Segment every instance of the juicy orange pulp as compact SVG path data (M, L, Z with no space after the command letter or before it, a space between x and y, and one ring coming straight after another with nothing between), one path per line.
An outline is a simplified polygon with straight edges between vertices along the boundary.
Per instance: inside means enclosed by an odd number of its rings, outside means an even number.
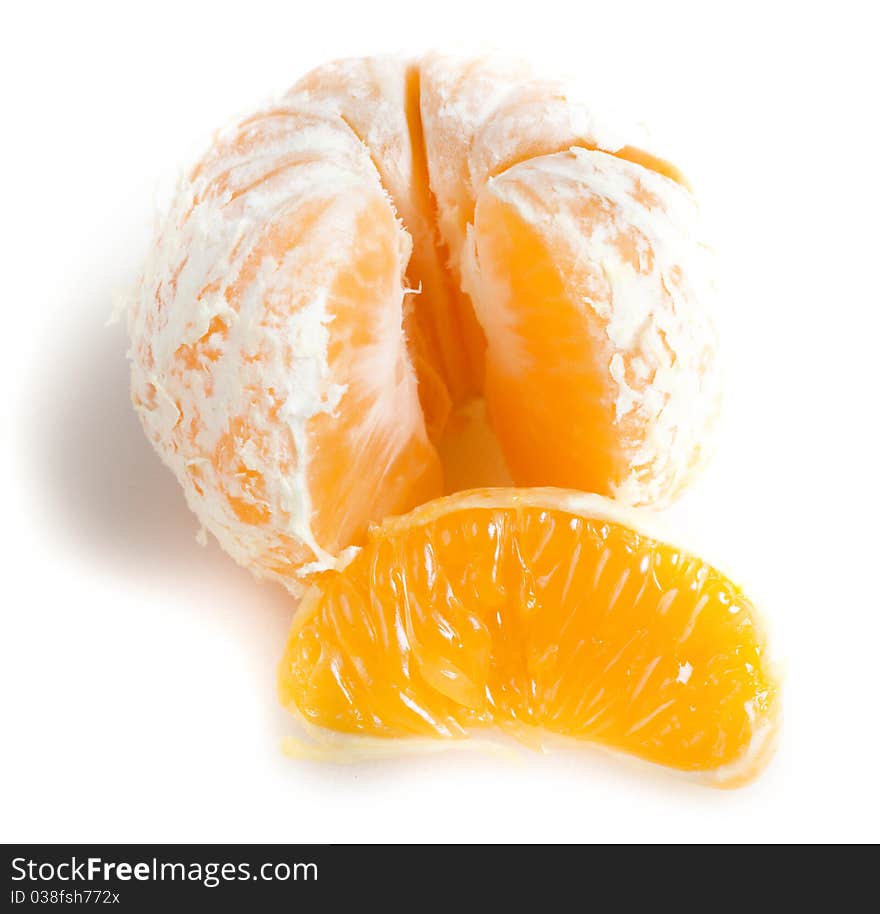
M549 249L538 232L511 207L487 195L480 203L477 215L485 283L501 290L516 323L495 333L488 360L485 393L495 431L500 440L513 477L520 485L555 485L605 493L608 481L619 477L615 463L623 433L614 422L614 403L606 396L608 352L597 342L605 337L602 323L595 313L573 301L557 259L559 254ZM552 448L539 444L553 441Z
M608 520L621 510L605 499L552 490L468 492L442 499L372 529L366 546L343 572L325 572L308 593L297 615L280 670L281 700L315 725L346 733L395 738L425 736L456 739L495 727L532 742L536 731L600 743L686 772L737 768L738 776L749 776L758 765L775 726L777 687L767 659L764 632L751 602L729 579L701 559L640 533L623 521Z

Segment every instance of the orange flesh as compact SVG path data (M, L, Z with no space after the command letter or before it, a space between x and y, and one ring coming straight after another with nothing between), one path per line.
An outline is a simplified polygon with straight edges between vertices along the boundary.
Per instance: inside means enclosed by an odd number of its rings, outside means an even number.
M397 346L390 349L385 334L389 333L389 324L363 303L393 301L394 264L392 254L395 225L389 209L380 201L358 218L357 235L362 240L357 257L337 279L329 300L329 309L338 326L346 328L346 334L336 333L329 339L328 358L332 374L346 388L335 414L321 413L310 420L309 427L314 449L309 468L310 490L323 493L320 504L314 506L311 524L317 540L334 553L363 537L364 518L383 517L405 505L410 508L439 494L442 489L440 464L427 438L413 436L401 447L390 448L367 420L375 408L376 389L371 377L373 363L396 359L390 385L397 388L408 369L406 346L401 329L397 327ZM372 368L358 370L364 359Z
M686 188L691 190L691 185L683 173L674 164L634 146L626 146L613 153L616 157L638 164L647 169L665 176Z
M493 342L488 351L485 395L491 422L501 443L514 479L521 485L556 485L607 494L610 482L618 480L627 468L615 466L616 443L622 433L614 425L614 406L607 393L607 365L610 355L598 345L605 332L593 310L580 306L570 293L554 252L547 248L537 231L508 206L489 196L482 198L477 213L481 266L485 274L484 287L508 305L509 323L490 335Z
M293 628L280 671L281 699L312 723L346 733L382 737L438 737L453 740L494 726L526 740L535 730L600 743L679 770L706 771L742 761L758 731L775 723L777 688L766 659L764 634L752 604L732 582L701 560L623 526L558 510L512 503L505 507L424 508L372 531L368 544L344 572L325 573L306 598Z
M459 404L480 390L482 377L482 357L485 341L471 306L452 279L446 264L448 253L439 236L436 225L436 204L429 186L428 170L420 109L420 75L417 65L408 67L406 83L406 115L413 160L414 191L417 206L430 232L428 237L414 237L415 245L407 272L410 287L422 290L413 303L413 311L423 339L427 344L427 351L422 350L431 371L443 378L452 404Z

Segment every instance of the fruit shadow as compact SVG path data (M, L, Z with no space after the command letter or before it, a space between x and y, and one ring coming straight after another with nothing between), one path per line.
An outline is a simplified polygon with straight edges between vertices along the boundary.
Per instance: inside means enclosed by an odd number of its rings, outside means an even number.
M23 441L30 482L46 531L47 545L101 576L119 577L135 592L187 594L173 603L199 613L199 623L218 631L231 631L241 644L260 679L271 680L296 603L280 586L258 580L227 557L210 536L205 547L196 542L198 523L172 474L162 463L145 436L130 401L126 330L123 321L108 325L113 290L108 286L70 298L63 328L55 327L45 335L44 357L34 367Z
M90 308L75 335L64 334L39 370L38 402L30 414L35 417L30 431L31 469L39 476L37 490L45 495L58 529L71 547L109 569L135 576L176 573L206 561L194 538L197 528L172 475L152 450L130 405L125 332L120 324L108 326L102 322L109 310L109 300L104 314Z
M481 783L484 799L496 798L495 809L507 807L496 800L521 793L524 782L529 785L532 801L551 810L571 801L570 791L584 787L587 795L615 794L628 797L628 803L666 806L670 815L689 809L703 814L708 809L722 816L735 811L745 797L770 798L782 788L781 766L773 763L762 777L736 790L716 789L708 779L655 765L593 744L553 746L544 751L503 740L495 744L485 742L452 744L422 753L415 752L351 761L298 757L294 751L283 763L297 768L308 783L354 805L359 802L358 791L368 787L382 794L392 782L397 790L413 795L414 801L429 794L437 783L453 784L473 779ZM510 808L510 826L516 829L520 812L515 803ZM556 840L552 830L542 840Z

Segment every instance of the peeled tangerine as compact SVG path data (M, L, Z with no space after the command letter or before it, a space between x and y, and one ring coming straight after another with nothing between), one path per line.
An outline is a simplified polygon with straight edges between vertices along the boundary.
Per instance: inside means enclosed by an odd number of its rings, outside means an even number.
M284 696L308 720L346 733L456 737L489 727L592 739L680 769L749 773L763 758L773 732L776 693L753 608L729 581L700 561L637 532L615 505L600 498L513 490L434 501L440 495L477 485L559 486L612 496L619 504L659 506L673 500L704 463L719 400L719 377L709 310L711 269L690 190L675 166L625 141L558 84L536 78L521 65L431 55L415 63L389 58L346 60L316 69L282 97L221 132L176 192L129 310L133 401L148 435L177 477L201 523L238 562L300 594L314 581L297 618L281 678ZM407 518L370 526L423 504Z
M176 475L201 523L237 561L297 592L310 572L337 566L364 538L369 524L463 486L481 484L556 485L603 493L629 504L661 505L674 498L702 464L720 398L714 336L708 316L709 272L693 198L675 167L622 141L559 85L534 78L521 66L433 55L414 63L385 58L352 60L321 66L282 97L224 131L179 186L130 309L132 396L148 435ZM489 430L470 428L480 415L488 415Z

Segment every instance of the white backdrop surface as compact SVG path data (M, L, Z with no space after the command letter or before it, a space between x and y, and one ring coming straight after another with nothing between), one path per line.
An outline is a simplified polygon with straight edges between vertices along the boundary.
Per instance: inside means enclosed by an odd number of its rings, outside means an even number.
M3 186L0 402L2 505L2 725L0 838L6 841L651 841L880 839L877 766L880 630L877 397L880 390L876 88L880 83L869 4L661 3L333 2L315 5L259 2L20 4L3 18ZM763 604L786 666L785 722L779 755L764 776L745 791L717 792L618 764L601 756L523 755L514 761L458 754L347 766L292 761L281 754L273 675L293 607L280 588L254 580L211 544L203 548L174 480L152 452L129 405L123 327L106 325L114 293L130 283L147 248L158 194L217 126L330 57L431 48L507 50L576 76L599 105L642 122L692 179L723 260L724 310L719 319L727 368L726 405L717 456L705 475L671 512L673 524L731 567Z

